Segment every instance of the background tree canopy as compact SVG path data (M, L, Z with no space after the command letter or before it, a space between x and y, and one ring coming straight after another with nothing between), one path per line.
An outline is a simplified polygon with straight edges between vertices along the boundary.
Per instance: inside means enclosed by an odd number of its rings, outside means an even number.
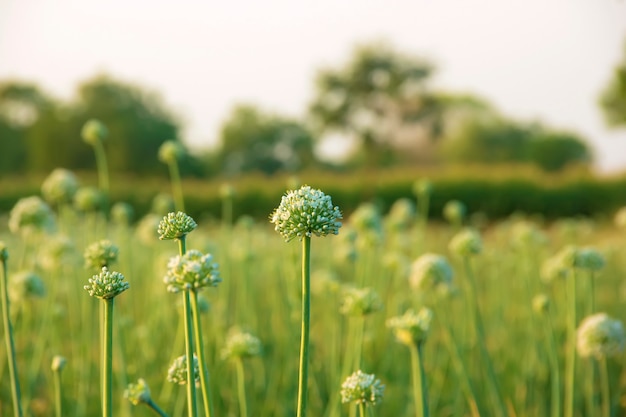
M613 126L626 126L626 40L624 43L622 59L614 69L612 77L602 93L600 99L600 105L604 113L605 119L608 125Z

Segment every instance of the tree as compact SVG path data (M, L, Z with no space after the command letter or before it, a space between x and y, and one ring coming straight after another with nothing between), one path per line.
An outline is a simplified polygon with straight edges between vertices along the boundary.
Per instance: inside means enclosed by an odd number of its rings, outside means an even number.
M613 127L626 126L626 43L625 41L622 60L617 65L613 72L613 76L601 94L600 99L600 105L603 111L607 124Z
M427 83L434 70L433 65L424 59L402 54L383 44L375 44L357 47L351 59L345 67L337 69L327 69L320 72L316 80L316 95L309 109L310 117L321 132L337 131L351 136L360 142L360 146L369 159L368 164L375 165L379 163L378 156L388 154L390 149L398 153L414 152L420 148L420 143L439 137L442 130L442 118L445 102L441 97L428 91Z
M584 141L575 134L564 132L556 132L546 131L541 132L528 143L530 161L546 171L558 171L563 169L572 164L587 164L591 162L592 158L591 151Z
M279 171L295 171L312 164L314 160L313 147L313 138L310 132L299 122L278 116L267 114L250 105L239 105L234 108L231 114L222 125L219 139L218 160L222 161L222 171L230 174L253 171L258 171L270 174Z

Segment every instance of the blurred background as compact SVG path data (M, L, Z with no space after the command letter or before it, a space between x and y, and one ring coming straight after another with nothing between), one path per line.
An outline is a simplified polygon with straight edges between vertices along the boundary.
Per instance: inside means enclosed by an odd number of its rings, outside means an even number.
M503 1L492 0L295 2L276 0L261 2L139 1L5 0L0 3L0 173L47 172L56 167L80 170L93 166L89 147L79 140L81 127L87 119L98 118L110 128L108 147L113 170L141 173L164 172L155 155L160 144L171 138L183 142L191 153L184 173L198 176L233 175L246 171L293 172L317 166L350 168L465 163L529 163L553 172L574 163L587 165L597 172L622 172L626 167L626 1Z

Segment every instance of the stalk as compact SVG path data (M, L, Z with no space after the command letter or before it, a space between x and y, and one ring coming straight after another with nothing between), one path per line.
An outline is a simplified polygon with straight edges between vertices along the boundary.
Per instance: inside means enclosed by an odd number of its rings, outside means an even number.
M600 378L602 401L602 417L611 417L611 410L612 406L611 401L609 383L608 368L607 359L603 356L600 360L599 368L600 370Z
M103 417L113 417L112 404L112 344L113 322L113 298L108 299L103 299L103 327L102 356L102 413Z
M416 417L428 417L429 415L427 388L425 375L422 358L422 348L421 343L419 345L413 344L409 345L411 356L411 365L412 373L413 391L416 413Z
M61 375L61 371L56 369L53 373L54 385L55 410L55 417L63 417L62 410L62 398Z
M109 177L107 161L105 152L103 144L101 140L97 140L94 144L94 151L95 155L99 181L99 187L105 194L108 200L109 190Z
M569 315L568 320L568 338L567 353L565 367L565 374L566 382L564 398L564 417L574 417L575 395L575 379L576 357L576 333L577 317L576 282L576 273L573 269L568 280Z
M184 199L183 195L181 179L177 161L172 162L168 164L172 186L172 190L174 198L176 210L184 212Z
M147 403L146 401L146 405L158 414L159 416L164 417L168 417L168 416L151 398Z
M246 396L245 385L244 371L243 362L240 357L235 357L235 363L237 375L238 398L239 404L240 413L240 417L247 417L248 413L247 412Z
M2 263L2 274L0 277L0 289L2 300L2 310L5 339L8 361L8 366L10 379L12 400L13 404L15 417L22 417L21 398L16 359L15 358L15 349L12 326L10 318L8 290L8 277L6 260L8 256L0 241L0 260Z
M198 310L198 306L197 291L191 291L191 309L193 320L194 337L196 345L196 353L198 358L198 362L200 370L200 380L204 406L205 416L210 417L212 414L212 404L209 385L209 374L204 353L203 342L200 319L200 314Z
M366 416L365 411L366 413L366 408L363 402L362 402L358 404L359 411L359 415L360 417L364 417Z
M305 236L302 241L303 243L302 249L303 253L302 264L302 319L301 334L300 357L299 369L298 392L297 417L306 417L307 393L309 342L310 318L310 249L311 239L309 236Z
M548 324L547 328L543 325L549 345L548 351L549 353L549 360L551 368L551 417L561 417L561 397L560 388L561 382L558 358L558 353L556 339L552 322L552 320L548 312L546 317Z
M185 329L185 343L187 362L187 391L188 413L188 417L197 417L196 393L194 369L193 365L194 347L192 336L193 328L192 324L190 294L190 290L185 290L183 293L184 321Z

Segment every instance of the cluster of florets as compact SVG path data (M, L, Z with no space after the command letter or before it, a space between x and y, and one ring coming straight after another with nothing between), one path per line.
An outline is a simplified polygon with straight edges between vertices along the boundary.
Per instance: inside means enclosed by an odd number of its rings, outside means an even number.
M411 309L406 311L404 315L393 317L387 320L386 325L393 331L396 338L399 342L408 346L414 345L416 346L425 341L429 331L433 316L432 310L423 307L417 314Z
M483 248L483 243L479 233L472 229L464 229L456 234L451 240L449 244L449 248L451 252L459 256L464 257L480 254Z
M385 387L380 380L376 378L374 374L368 374L364 373L360 370L357 370L344 381L341 386L341 395L343 403L354 402L358 404L375 405L379 403L383 397Z
M89 279L89 285L85 285L83 289L87 290L90 296L103 299L112 299L129 288L129 283L125 281L125 277L121 273L113 271L109 271L107 267L103 267L101 272Z
M110 241L105 239L93 243L86 248L84 253L85 267L91 269L100 270L102 267L109 266L117 260L119 252L118 247Z
M185 236L192 231L196 229L197 225L195 221L190 216L183 212L180 211L176 212L169 212L160 222L157 230L160 240L166 240L179 239Z
M146 404L152 401L151 398L151 393L149 387L144 379L140 378L136 383L130 383L127 388L124 392L124 397L130 401L133 405Z
M171 258L168 264L168 270L163 280L167 285L167 290L174 293L184 290L197 290L204 287L216 287L222 280L219 273L219 268L218 264L214 262L212 254L204 254L197 250L189 250L183 256L179 255Z
M350 215L350 224L358 234L360 240L363 239L367 242L372 243L377 243L382 236L382 218L379 210L373 203L363 203L357 207L357 209Z
M31 196L19 200L12 209L10 213L8 225L11 232L16 234L20 233L43 232L51 232L55 227L55 221L53 212L47 204L38 196Z
M51 204L64 204L72 202L79 185L76 176L69 170L61 168L57 168L43 181L41 190L44 198L47 201Z
M302 240L304 237L319 236L325 236L329 234L337 234L342 223L338 221L342 216L339 208L332 204L331 197L319 190L304 186L299 189L290 191L282 197L280 205L271 215L271 221L275 226L275 230L281 234L287 242L295 238Z
M606 264L606 260L602 254L594 248L588 247L577 249L576 256L574 262L574 267L582 269L586 269L590 271L598 271L604 268Z
M185 150L182 144L178 141L168 140L161 145L158 151L158 157L160 161L166 164L170 164L175 163L183 157L185 153Z
M260 355L262 350L262 347L260 339L253 335L238 328L234 328L229 331L224 348L222 349L221 354L222 359L238 359L247 358Z
M402 198L395 201L391 207L387 218L389 225L393 228L399 230L404 230L409 228L414 220L416 212L414 202L407 198Z
M411 287L418 290L435 289L442 287L449 287L452 285L453 273L452 267L444 256L431 253L425 253L412 263L409 279Z
M573 269L584 269L595 273L605 267L606 262L604 257L600 252L593 248L579 248L572 245L568 245L552 257L546 260L542 266L541 275L543 281L550 282L558 278L565 278L570 274Z
M187 369L187 355L182 355L174 360L174 361L168 370L167 379L169 382L180 385L187 385L187 378L188 374ZM194 353L193 358L193 363L192 367L194 375L194 381L197 386L200 382L200 372L199 368L198 359Z
M598 313L584 319L577 330L577 348L581 357L594 357L600 359L606 357L616 356L622 353L626 345L626 337L623 325L621 321L611 318L605 313Z
M346 287L344 291L342 303L340 311L344 314L359 316L363 316L382 310L383 306L383 303L379 295L371 287L364 288Z

